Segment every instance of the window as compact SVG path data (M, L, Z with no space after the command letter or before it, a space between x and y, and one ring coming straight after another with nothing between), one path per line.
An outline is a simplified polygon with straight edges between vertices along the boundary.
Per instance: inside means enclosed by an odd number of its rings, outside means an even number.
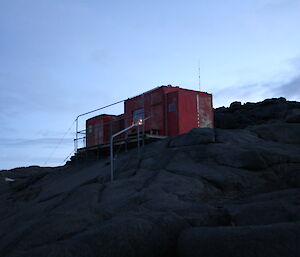
M89 125L88 129L88 133L91 134L93 133L93 125Z
M137 109L139 110L135 110L133 113L133 119L134 123L137 123L140 119L144 119L144 109Z
M170 104L168 106L168 111L171 112L175 111L176 109L176 104L174 103Z

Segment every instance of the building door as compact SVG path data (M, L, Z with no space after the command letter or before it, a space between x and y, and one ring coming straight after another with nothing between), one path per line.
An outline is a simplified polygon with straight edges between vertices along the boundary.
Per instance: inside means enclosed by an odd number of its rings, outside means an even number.
M211 101L211 97L203 95L199 95L198 93L197 98L197 110L198 118L197 116L198 122L198 127L203 128L213 128L213 110Z

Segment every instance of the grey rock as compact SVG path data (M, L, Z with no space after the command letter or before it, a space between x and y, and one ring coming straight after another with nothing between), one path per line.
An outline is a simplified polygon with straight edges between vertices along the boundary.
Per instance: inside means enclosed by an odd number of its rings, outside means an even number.
M180 236L178 242L179 257L192 257L196 256L215 257L264 257L268 256L279 257L295 257L299 255L300 249L300 222L295 223L281 223L268 225L256 226L226 227L204 228L206 227L191 228L184 231Z
M232 103L229 108L222 107L216 109L214 114L215 120L215 127L225 129L240 129L245 128L252 125L255 125L278 122L284 122L288 120L293 123L294 118L297 123L297 116L293 117L290 115L299 111L300 107L300 103L288 101L284 98L274 98L270 99L267 99L261 102L255 103L248 103L241 105L237 102Z
M169 144L169 147L177 147L193 145L202 144L213 143L215 142L215 138L214 129L206 128L194 128L196 129L192 129L189 133L181 135L172 139Z
M265 125L254 126L249 128L252 132L256 134L261 138L265 140L268 140L282 143L295 144L300 144L300 136L299 138L300 130L300 124L263 124Z
M295 109L293 110L288 114L286 118L286 122L291 123L300 123L300 109Z
M7 257L54 256L125 256L240 256L297 256L299 250L300 194L300 156L299 123L291 123L292 115L296 115L300 107L298 102L289 102L284 99L270 99L260 103L232 104L230 108L221 108L216 111L216 121L217 129L193 129L189 133L146 145L138 154L136 149L116 153L115 168L115 180L110 183L110 165L107 157L97 161L74 161L65 166L53 168L31 167L0 171L1 178L10 177L14 179L15 183L0 182L0 256ZM233 129L222 129L227 126Z
M237 226L254 225L260 225L276 223L287 222L300 221L300 189L292 189L290 190L285 190L279 191L275 193L268 193L262 194L252 197L248 199L243 199L243 201L227 207L229 214L231 217L231 222Z

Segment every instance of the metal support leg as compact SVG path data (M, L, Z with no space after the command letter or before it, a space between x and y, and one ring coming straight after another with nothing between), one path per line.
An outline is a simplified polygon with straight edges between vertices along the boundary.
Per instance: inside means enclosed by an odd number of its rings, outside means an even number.
M140 138L139 127L141 126L137 126L137 142L138 150L138 154L140 154Z
M145 141L145 133L144 122L142 125L142 147L144 147Z
M114 178L114 173L113 175L114 171L114 163L113 148L113 138L115 137L111 136L110 145L110 160L111 172L110 176L111 174L111 182L112 182Z
M136 123L112 135L111 134L110 143L110 157L111 173L111 183L114 179L114 160L113 143L114 137L115 137L123 133L136 126L138 126L138 124Z
M76 140L74 146L74 151L76 154L78 147L78 118L77 116L76 123Z
M125 152L127 152L128 148L127 144L128 142L127 143L128 139L128 134L126 131L125 140Z
M137 131L138 138L137 136L138 146L138 153L140 149L139 134L139 126L141 126L146 120L150 118L150 117L147 118L143 120L140 120L140 121L112 135L111 134L110 143L110 155L111 173L111 181L113 181L114 177L114 158L113 147L113 143L114 137L115 137L121 134L126 132L132 128L136 126L137 126Z

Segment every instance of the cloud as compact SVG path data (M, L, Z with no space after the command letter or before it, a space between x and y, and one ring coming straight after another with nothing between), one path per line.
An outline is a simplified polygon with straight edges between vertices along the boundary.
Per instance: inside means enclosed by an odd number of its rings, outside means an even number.
M290 65L291 65L297 70L299 70L300 68L300 56L297 57L293 58L292 57L289 61Z
M273 94L285 97L289 99L295 99L299 100L300 98L300 75L297 76L293 78L289 81L280 85L280 86L273 88L272 89Z
M232 101L250 102L254 102L261 101L267 98L275 98L284 97L288 100L293 100L300 101L300 74L298 74L286 81L274 81L258 83L251 84L247 84L242 86L238 86L228 87L214 93L214 99L217 107L224 105L225 106L229 105Z
M0 169L7 169L24 166L37 165L41 166L45 164L49 166L63 165L66 157L70 154L73 149L73 138L68 137L63 139L55 137L47 137L45 138L0 138Z
M258 83L251 83L253 84L248 84L241 86L237 86L227 87L221 90L214 93L214 107L227 106L231 103L235 101L248 102L252 102L261 101L263 98L266 91L266 87L269 87L269 83L264 86Z
M268 0L264 5L265 8L268 9L276 11L291 10L289 9L293 8L298 5L298 1L296 0Z
M14 111L20 113L27 111L38 111L56 112L62 108L67 108L66 102L66 98L69 88L62 85L62 82L57 79L52 77L48 74L42 68L38 68L37 74L33 74L33 71L28 71L25 75L25 71L17 70L6 76L0 76L1 95L0 96L0 106L2 110L8 113Z
M0 159L5 161L1 161L0 171L2 170L6 170L19 167L26 167L35 165L42 166L45 162L46 158L43 154L39 156L35 154L34 156L31 154L26 152L14 154L10 153L3 152L2 154L0 151ZM47 166L53 166L64 165L64 159L60 156L53 156L55 157L48 158Z
M63 147L69 146L73 144L73 138L63 138L65 139L57 138L46 138L26 139L4 138L0 138L1 146L14 148L17 147L29 147L36 146L50 148L56 147L59 143Z
M214 99L215 107L224 106L228 106L231 102L235 101L248 102L254 102L261 101L267 98L275 98L284 97L288 100L293 100L300 101L300 57L299 55L286 61L288 65L289 65L290 69L289 73L282 73L268 81L255 83L251 83L240 86L233 86L224 88L214 93Z

